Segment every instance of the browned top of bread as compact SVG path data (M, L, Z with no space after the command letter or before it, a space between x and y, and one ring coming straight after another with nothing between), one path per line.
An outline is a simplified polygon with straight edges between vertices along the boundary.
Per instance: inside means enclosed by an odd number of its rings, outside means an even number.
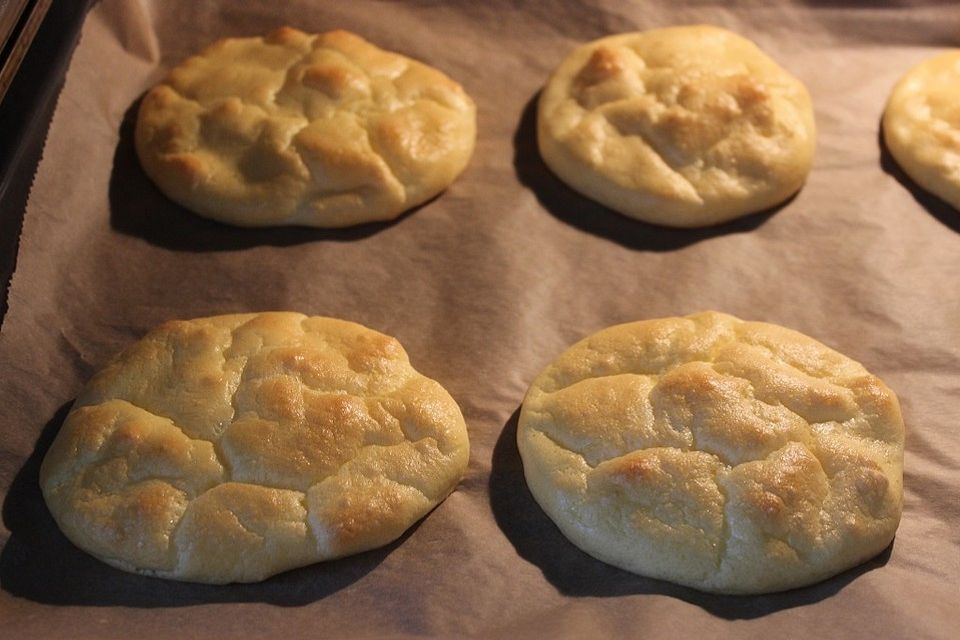
M82 391L42 464L40 481L47 504L65 534L81 548L122 569L175 579L214 583L258 581L280 571L390 543L450 493L466 469L468 454L467 432L459 408L442 386L414 371L397 340L349 322L286 312L222 316L163 324L121 354L96 375Z
M904 428L896 395L860 364L799 333L777 326L709 312L684 317L644 321L612 327L586 338L563 353L535 379L523 403L517 435L527 481L536 500L573 543L603 561L648 576L669 580L704 590L731 593L762 593L802 586L840 572L880 552L893 539L901 513Z
M147 93L140 107L135 137L137 151L146 173L172 199L202 215L227 223L245 226L295 224L334 228L393 217L443 191L466 166L474 148L476 107L456 82L425 64L379 48L346 30L312 35L285 26L264 37L223 39L173 68L165 80Z
M698 25L667 28L610 36L579 46L557 67L540 96L538 111L538 142L544 161L562 180L585 195L633 218L668 226L693 227L715 224L776 205L799 189L810 171L815 147L815 127L810 97L804 85L746 39L716 26Z

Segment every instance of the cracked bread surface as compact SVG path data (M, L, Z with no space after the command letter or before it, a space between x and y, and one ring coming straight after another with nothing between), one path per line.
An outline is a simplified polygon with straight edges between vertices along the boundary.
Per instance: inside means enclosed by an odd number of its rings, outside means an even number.
M602 561L639 574L712 592L743 594L780 591L813 583L856 565L881 552L893 539L901 514L904 427L897 398L891 390L858 363L797 332L771 324L743 321L725 314L706 312L683 317L651 320L610 327L584 339L563 353L534 380L523 402L516 436L528 485L537 502L573 544Z
M279 312L225 316L168 322L150 332L100 370L79 395L41 466L40 482L46 502L64 534L79 547L120 569L171 579L209 583L254 582L285 570L370 549L393 541L452 492L465 471L469 454L467 431L458 405L439 384L415 371L397 340L349 321Z
M575 190L623 214L646 222L675 227L696 227L717 224L779 204L800 189L811 168L815 146L815 125L810 97L804 85L746 39L718 27L699 25L660 29L609 36L578 47L559 65L542 91L538 105L538 142L543 160L556 175Z
M884 140L890 152L903 169L916 183L960 211L960 49L946 52L925 61L910 70L894 87L884 112L883 123Z
M380 48L345 30L312 35L285 26L263 37L222 39L172 69L164 81L146 93L139 110L134 142L144 171L169 198L205 217L240 226L303 225L321 227L338 227L391 219L442 192L464 170L474 149L476 133L476 106L460 86L437 69Z

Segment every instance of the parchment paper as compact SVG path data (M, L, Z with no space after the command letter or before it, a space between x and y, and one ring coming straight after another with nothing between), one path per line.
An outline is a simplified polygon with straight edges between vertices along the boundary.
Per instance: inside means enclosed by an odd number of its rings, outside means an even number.
M89 15L54 117L27 210L18 262L0 342L0 491L4 493L0 561L0 635L7 637L391 637L396 636L724 638L728 637L947 638L960 630L960 419L960 213L918 191L883 151L878 132L885 96L902 72L945 47L958 45L960 13L954 3L736 2L379 2L223 2L106 0ZM163 320L270 308L349 318L400 338L418 369L445 385L462 406L473 442L469 473L455 493L399 541L383 549L282 574L262 584L212 587L138 577L109 568L74 548L56 529L37 487L38 466L77 391L99 365ZM534 375L572 342L609 324L713 308L798 329L861 361L899 393L908 429L904 517L894 544L876 560L813 587L762 597L719 597L628 574L593 560L568 543L532 500L524 482L514 438L518 405ZM283 23L314 32L342 27L438 67L460 81L479 104L479 141L470 168L446 193L393 223L332 232L303 229L239 230L200 220L164 199L144 176L132 152L132 123L140 95L173 64L219 36L260 34ZM815 168L802 192L780 208L714 229L676 232L629 221L573 193L546 171L534 142L534 100L548 73L575 44L615 32L694 22L718 23L751 38L809 86L815 102L819 139Z

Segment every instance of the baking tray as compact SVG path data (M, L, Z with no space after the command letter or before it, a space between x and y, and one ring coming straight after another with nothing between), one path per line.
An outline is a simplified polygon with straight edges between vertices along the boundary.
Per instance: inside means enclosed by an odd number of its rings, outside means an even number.
M90 12L67 75L28 204L7 315L0 333L0 493L4 494L0 558L0 619L20 637L300 637L743 637L947 638L960 626L956 601L960 568L958 479L960 368L960 228L955 211L919 191L897 170L880 143L879 124L885 98L897 78L915 63L956 43L957 8L953 3L702 2L309 2L196 3L104 0ZM456 492L398 541L383 549L282 574L261 584L216 587L151 580L112 569L72 547L58 531L40 498L36 469L79 388L112 355L167 318L283 308L347 318L399 337L419 370L443 383L463 409L471 437L471 467ZM899 393L907 425L904 517L893 546L868 563L812 587L757 598L712 596L612 569L570 545L534 503L525 485L514 438L518 407L532 377L572 342L607 325L710 308L793 327L861 361ZM286 22L312 32L342 27L440 68L464 85L479 105L479 145L468 169L444 194L394 222L339 231L299 229L242 230L203 221L165 199L141 172L133 149L132 130L139 98L170 66L217 37L261 33ZM628 220L573 193L551 175L535 150L535 103L547 74L575 44L611 33L694 21L718 24L748 36L807 84L813 96L819 133L815 167L801 193L778 208L721 227L692 231L668 230Z

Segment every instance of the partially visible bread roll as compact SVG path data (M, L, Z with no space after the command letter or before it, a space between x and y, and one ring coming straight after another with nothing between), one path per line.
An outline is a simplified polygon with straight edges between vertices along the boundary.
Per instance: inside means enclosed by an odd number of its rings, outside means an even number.
M897 162L916 183L960 211L960 50L952 50L927 60L910 70L895 86L888 101L883 118L883 132L886 145Z

